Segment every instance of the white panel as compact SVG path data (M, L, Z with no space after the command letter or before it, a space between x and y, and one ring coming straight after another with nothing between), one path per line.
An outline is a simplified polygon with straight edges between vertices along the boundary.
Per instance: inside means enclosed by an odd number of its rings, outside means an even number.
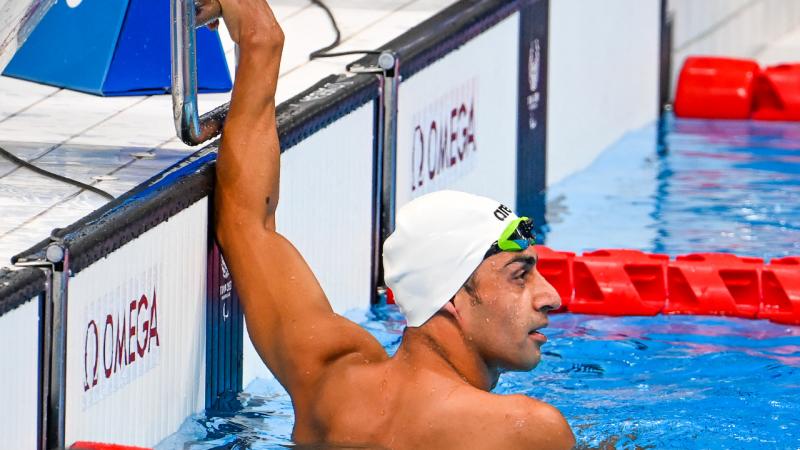
M660 4L659 0L610 0L602 2L589 2L581 0L559 0L550 2L550 20L548 92L547 184L551 185L568 175L587 166L599 153L627 131L645 125L657 117L659 30Z
M315 273L335 310L340 314L352 308L369 308L370 261L372 208L373 103L369 102L284 153L281 158L280 203L277 214L277 229L297 247Z
M2 365L0 369L0 405L4 405L0 410L0 441L2 448L13 449L35 449L37 441L38 369L38 336L39 302L37 298L36 298L0 317L0 355L2 355Z
M284 153L281 158L280 201L277 213L277 229L297 247L310 266L323 287L334 310L339 313L355 308L368 309L370 298L370 268L372 203L373 106L370 102L309 137ZM243 380L245 387L254 377L272 377L255 351L245 331Z
M771 64L796 61L800 56L796 53L770 52L771 44L800 26L800 0L716 0L712 1L682 0L670 0L669 8L674 17L673 40L672 88L674 93L678 74L686 57L693 55L710 55L749 58L755 58L763 64Z
M491 197L514 206L516 193L517 79L519 28L519 14L515 13L455 51L401 83L399 103L397 164L397 207L420 195L440 189L455 189Z
M203 199L77 274L69 283L68 308L66 404L66 443L83 440L151 447L179 427L185 417L204 408L205 370L205 304L208 200ZM123 348L120 353L118 340Z

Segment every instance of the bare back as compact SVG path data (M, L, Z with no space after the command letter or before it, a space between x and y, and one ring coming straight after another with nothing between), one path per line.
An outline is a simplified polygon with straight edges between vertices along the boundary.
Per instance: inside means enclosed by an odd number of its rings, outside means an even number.
M529 448L567 448L571 445L572 435L559 412L547 404L519 395L497 395L475 388L463 380L452 378L436 368L416 367L395 358L381 363L363 364L356 361L346 362L332 369L320 385L315 401L307 405L296 405L297 415L295 434L298 440L318 441L349 445L360 444L395 449L441 448L464 449Z

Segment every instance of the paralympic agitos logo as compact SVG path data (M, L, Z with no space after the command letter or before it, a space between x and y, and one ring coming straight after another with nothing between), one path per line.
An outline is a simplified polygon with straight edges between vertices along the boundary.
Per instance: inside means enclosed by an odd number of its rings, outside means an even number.
M144 294L127 302L115 302L116 307L101 318L89 319L85 329L84 350L84 391L89 391L101 384L103 379L108 380L135 364L142 364L160 345L158 330L158 315L157 296L154 288L151 298Z

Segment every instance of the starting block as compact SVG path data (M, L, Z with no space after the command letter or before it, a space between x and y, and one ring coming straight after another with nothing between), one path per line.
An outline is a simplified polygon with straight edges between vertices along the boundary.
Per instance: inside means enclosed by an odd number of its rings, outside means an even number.
M169 92L171 87L170 24L170 2L137 0L57 0L6 68L4 75L105 96L161 94ZM233 86L218 32L202 28L197 30L196 39L199 92L228 92Z

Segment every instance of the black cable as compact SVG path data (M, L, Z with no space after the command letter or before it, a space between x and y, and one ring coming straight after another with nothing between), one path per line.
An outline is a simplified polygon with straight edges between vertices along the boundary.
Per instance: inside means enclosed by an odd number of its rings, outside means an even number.
M314 51L309 54L309 59L333 57L351 55L376 54L380 54L380 51L368 50L356 50L340 52L336 52L326 53L330 50L340 45L341 41L341 33L338 24L331 11L321 0L311 0L312 3L322 8L329 18L332 26L336 35L334 41L329 45Z
M341 37L341 33L337 23L330 9L320 0L311 0L312 4L316 5L323 9L328 16L335 32L336 36L332 44L314 51L309 54L309 59L314 59L320 57L320 55L324 54L328 51L336 47L340 44Z
M95 187L70 178L65 177L43 169L17 157L12 153L1 147L0 148L0 156L2 156L18 166L26 168L44 176L90 191L103 197L109 200L113 200L116 198L105 191Z

